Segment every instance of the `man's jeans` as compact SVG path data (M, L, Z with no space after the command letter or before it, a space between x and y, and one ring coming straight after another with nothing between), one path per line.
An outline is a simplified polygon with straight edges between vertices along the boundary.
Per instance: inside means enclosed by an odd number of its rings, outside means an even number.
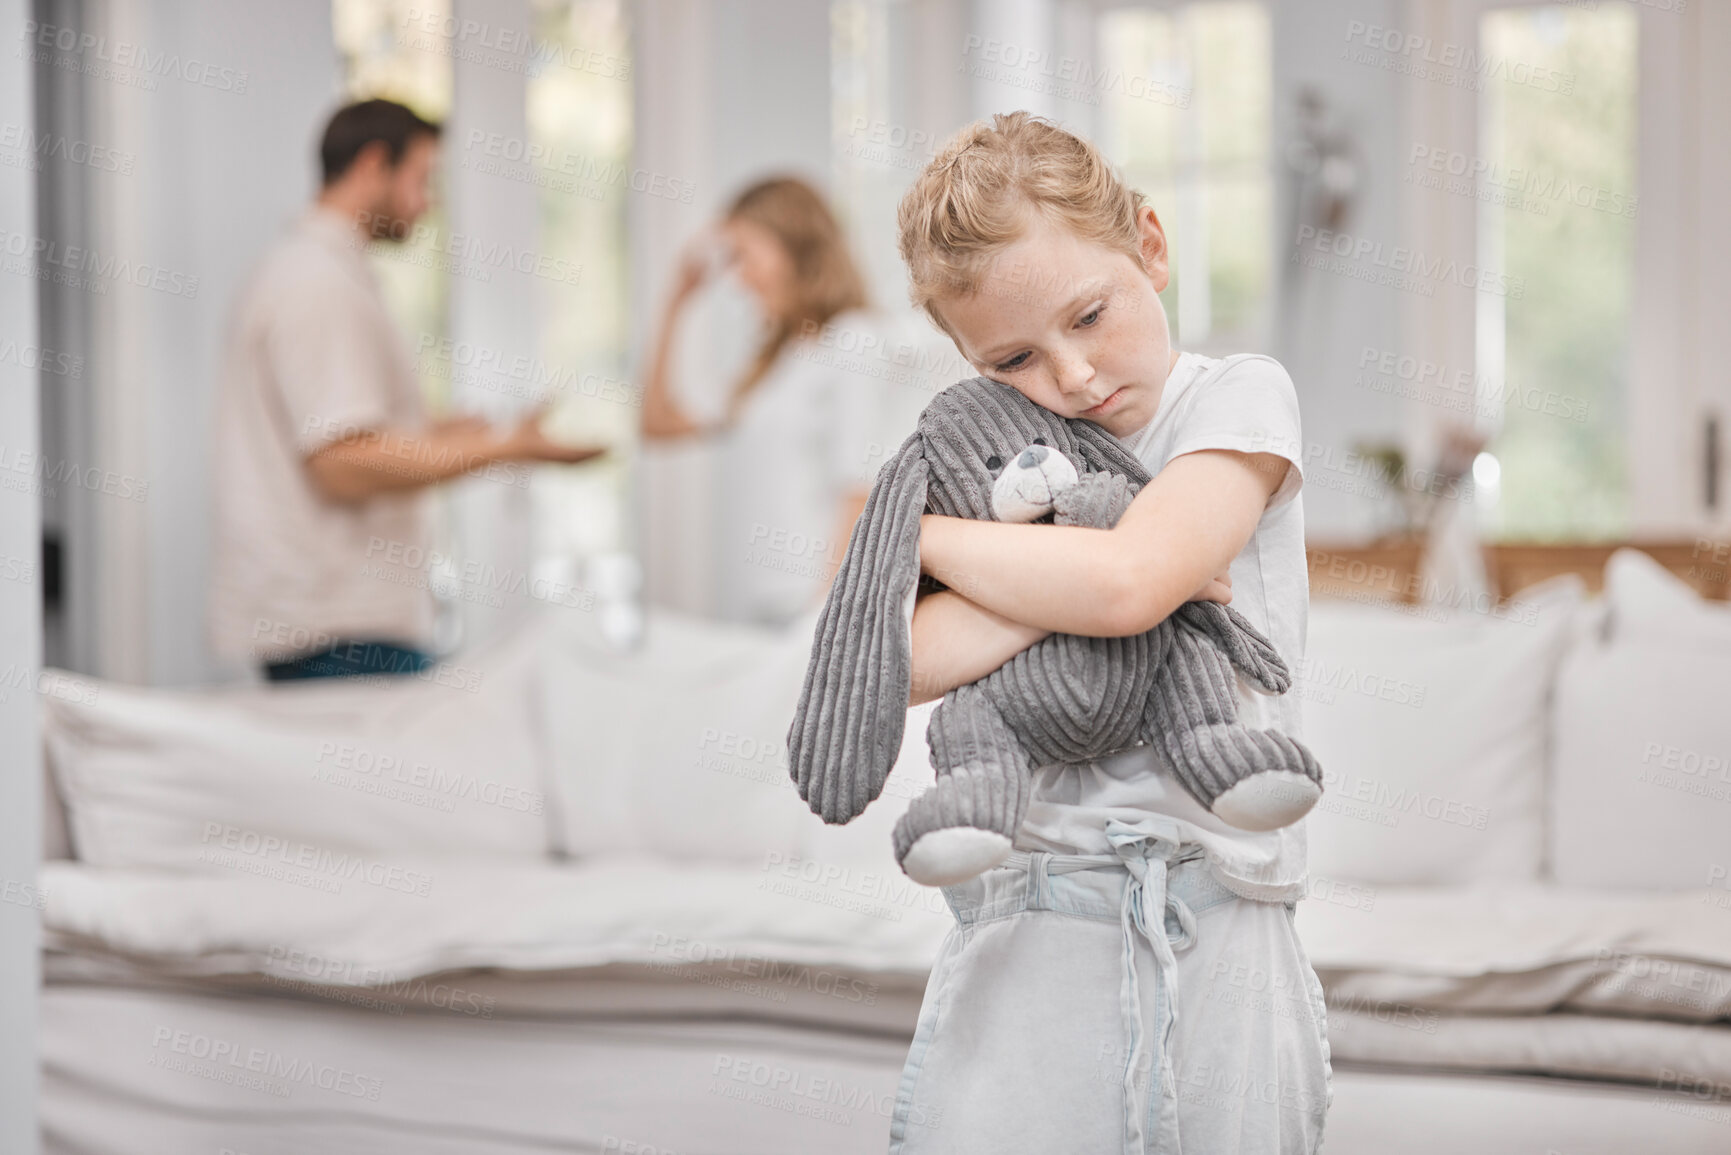
M319 678L419 673L432 664L432 658L422 651L386 641L353 641L338 644L327 650L280 662L264 664L266 678L273 682Z

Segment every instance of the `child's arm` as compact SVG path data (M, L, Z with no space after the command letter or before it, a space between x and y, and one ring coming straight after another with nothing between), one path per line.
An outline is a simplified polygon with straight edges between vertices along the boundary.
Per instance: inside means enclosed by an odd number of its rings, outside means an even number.
M1105 637L1134 635L1151 629L1225 570L1249 541L1271 497L1280 486L1291 463L1275 454L1206 450L1175 457L1140 491L1114 529L1011 524L928 515L921 517L921 569L953 588L964 589L980 610L1032 630ZM916 639L916 687L921 686L918 643ZM1028 641L983 670L989 672ZM945 680L933 670L929 682L935 686Z
M1053 632L1019 624L981 607L953 591L944 590L922 597L917 603L912 625L913 669L909 707L942 697L950 690L986 676L1025 649ZM1230 575L1222 573L1211 580L1189 600L1229 603L1231 599Z
M1049 630L1021 625L978 605L952 590L941 590L918 599L912 621L912 679L910 707L941 697L949 690L985 677L1019 652L1050 634Z

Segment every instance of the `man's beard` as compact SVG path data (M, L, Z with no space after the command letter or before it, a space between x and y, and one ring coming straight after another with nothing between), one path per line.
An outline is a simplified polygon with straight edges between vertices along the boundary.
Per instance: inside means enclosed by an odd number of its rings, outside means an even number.
M407 219L397 215L391 205L382 205L370 212L365 222L370 240L401 243L407 240L411 232L413 223Z

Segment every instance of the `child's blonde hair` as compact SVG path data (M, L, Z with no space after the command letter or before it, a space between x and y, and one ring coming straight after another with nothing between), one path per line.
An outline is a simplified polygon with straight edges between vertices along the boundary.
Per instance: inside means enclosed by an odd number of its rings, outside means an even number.
M940 298L977 293L995 254L1024 235L1032 209L1083 238L1122 252L1142 265L1137 217L1145 197L1126 185L1096 146L1044 119L1021 110L977 122L961 130L926 166L900 202L898 211L899 251L910 273L910 297L946 334L951 332L934 306Z

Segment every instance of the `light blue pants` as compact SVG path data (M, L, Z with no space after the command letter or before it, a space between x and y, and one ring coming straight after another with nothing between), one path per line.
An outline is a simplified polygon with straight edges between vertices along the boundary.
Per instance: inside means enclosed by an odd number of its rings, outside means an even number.
M1293 929L1293 907L1241 899L1212 877L1200 847L1124 833L1113 836L1114 855L1070 856L1020 852L979 879L944 890L957 920L932 971L892 1118L890 1155L1181 1155L1310 1153L1319 1147L1331 1088L1322 990Z

